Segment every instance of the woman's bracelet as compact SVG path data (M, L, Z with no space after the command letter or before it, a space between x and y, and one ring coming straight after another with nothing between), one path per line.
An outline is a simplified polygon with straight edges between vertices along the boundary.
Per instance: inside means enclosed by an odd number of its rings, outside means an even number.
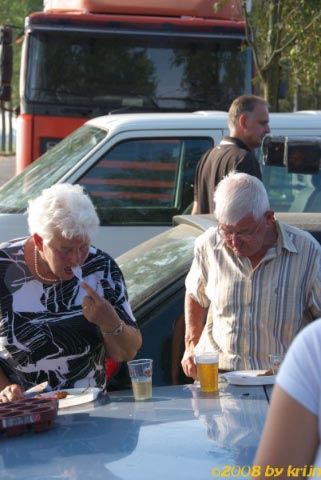
M106 331L101 330L101 333L105 336L116 336L120 335L123 331L125 324L123 320L120 320L120 322L118 326L117 326L112 330L108 332Z

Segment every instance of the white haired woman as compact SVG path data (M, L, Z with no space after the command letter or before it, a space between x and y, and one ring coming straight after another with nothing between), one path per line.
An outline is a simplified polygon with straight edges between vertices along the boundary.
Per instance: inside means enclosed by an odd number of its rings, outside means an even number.
M106 387L105 358L109 357L117 361L126 361L134 357L141 345L141 335L129 305L125 283L119 267L109 255L91 245L91 238L100 223L92 202L79 185L58 184L42 191L40 196L29 202L28 219L30 236L2 244L0 250L0 401L4 402L21 398L25 389L47 380L50 388L55 390L77 387Z

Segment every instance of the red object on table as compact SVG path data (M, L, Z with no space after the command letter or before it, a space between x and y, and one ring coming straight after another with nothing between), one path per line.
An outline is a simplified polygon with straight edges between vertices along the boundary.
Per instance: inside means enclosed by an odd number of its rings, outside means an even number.
M107 380L107 384L115 374L119 371L121 363L119 362L117 362L112 359L109 358L105 360L105 371Z
M8 436L16 436L30 431L39 432L45 431L52 427L54 421L57 415L58 407L58 399L54 398L33 398L0 404L0 434L5 434Z

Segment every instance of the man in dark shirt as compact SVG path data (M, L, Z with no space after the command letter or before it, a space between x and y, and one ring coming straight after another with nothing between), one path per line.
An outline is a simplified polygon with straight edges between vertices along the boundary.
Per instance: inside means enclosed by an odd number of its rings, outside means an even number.
M265 135L270 132L269 125L269 118L268 105L266 101L260 97L253 95L244 95L235 99L231 105L228 114L228 118L229 136L224 137L219 145L206 153L199 162L196 169L194 188L194 201L192 213L213 213L214 209L214 204L213 197L215 188L220 181L224 177L231 171L236 171L246 173L262 179L260 167L253 150L261 145L262 140Z

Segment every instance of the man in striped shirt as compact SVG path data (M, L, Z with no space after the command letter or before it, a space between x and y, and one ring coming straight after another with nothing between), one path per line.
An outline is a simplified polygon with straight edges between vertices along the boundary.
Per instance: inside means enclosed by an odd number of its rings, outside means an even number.
M196 240L194 259L186 280L185 319L186 326L185 341L185 351L182 362L185 375L196 378L194 359L195 350L218 351L220 355L220 370L269 369L269 353L285 352L294 337L303 326L321 315L321 246L309 233L276 220L270 207L266 190L262 182L255 177L242 173L232 172L220 182L215 192L215 215L219 225L209 229Z

